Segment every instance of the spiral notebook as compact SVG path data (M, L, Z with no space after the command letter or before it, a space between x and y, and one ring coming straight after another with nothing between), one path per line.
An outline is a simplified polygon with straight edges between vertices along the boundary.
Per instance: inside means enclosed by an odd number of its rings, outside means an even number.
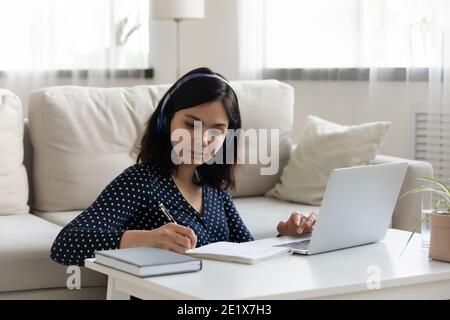
M190 256L207 259L251 264L264 260L292 252L290 248L282 247L268 247L254 246L249 243L217 242L194 249L188 250L187 253Z

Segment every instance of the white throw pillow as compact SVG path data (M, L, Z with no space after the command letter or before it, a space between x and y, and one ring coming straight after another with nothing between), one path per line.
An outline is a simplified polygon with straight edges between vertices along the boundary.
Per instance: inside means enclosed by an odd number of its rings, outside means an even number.
M288 163L284 169L279 182L265 195L270 196L284 200L320 206L330 173L333 169L354 166L367 165L374 159L391 124L390 122L376 122L346 126L326 121L314 116L308 116L297 147L293 152Z

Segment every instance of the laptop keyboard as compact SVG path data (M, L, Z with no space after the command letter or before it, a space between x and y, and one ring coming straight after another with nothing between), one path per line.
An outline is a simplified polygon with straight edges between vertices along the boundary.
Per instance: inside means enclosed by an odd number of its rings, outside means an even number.
M310 241L310 239L306 240L303 240L287 243L279 245L276 245L276 247L288 247L293 249L306 250L308 249Z

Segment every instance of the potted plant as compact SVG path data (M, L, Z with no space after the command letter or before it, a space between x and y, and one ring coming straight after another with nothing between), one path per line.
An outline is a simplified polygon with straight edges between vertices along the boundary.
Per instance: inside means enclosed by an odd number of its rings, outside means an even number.
M450 186L444 182L431 178L416 178L428 184L413 189L402 195L402 197L414 193L430 192L435 194L439 197L434 204L433 209L430 214L425 214L421 220L417 224L413 230L402 252L403 253L410 241L412 237L425 220L430 219L431 228L430 241L429 257L433 259L450 262Z

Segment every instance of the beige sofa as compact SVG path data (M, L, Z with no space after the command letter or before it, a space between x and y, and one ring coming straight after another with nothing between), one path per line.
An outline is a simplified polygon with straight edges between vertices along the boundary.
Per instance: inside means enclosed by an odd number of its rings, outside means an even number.
M137 145L145 124L168 85L154 85L125 88L86 88L70 86L45 88L31 94L28 119L23 119L20 100L9 91L0 90L0 299L30 298L47 299L105 298L106 278L88 270L82 270L81 290L70 290L65 287L69 275L66 268L50 260L49 255L52 243L61 228L89 206L112 179L135 161ZM277 221L287 218L293 210L317 211L317 207L280 201L263 195L277 182L293 148L290 138L293 124L293 89L289 85L273 80L258 81L239 81L232 83L239 97L244 128L280 128L280 168L276 176L260 176L261 164L247 165L238 171L237 180L238 188L233 194L237 208L256 239L277 235L275 228ZM412 196L399 200L393 218L392 227L410 230L420 215L420 196ZM409 166L402 190L408 190L416 184L414 177L432 175L432 166L425 162L409 160ZM380 155L375 159L375 163L400 161L404 160Z

